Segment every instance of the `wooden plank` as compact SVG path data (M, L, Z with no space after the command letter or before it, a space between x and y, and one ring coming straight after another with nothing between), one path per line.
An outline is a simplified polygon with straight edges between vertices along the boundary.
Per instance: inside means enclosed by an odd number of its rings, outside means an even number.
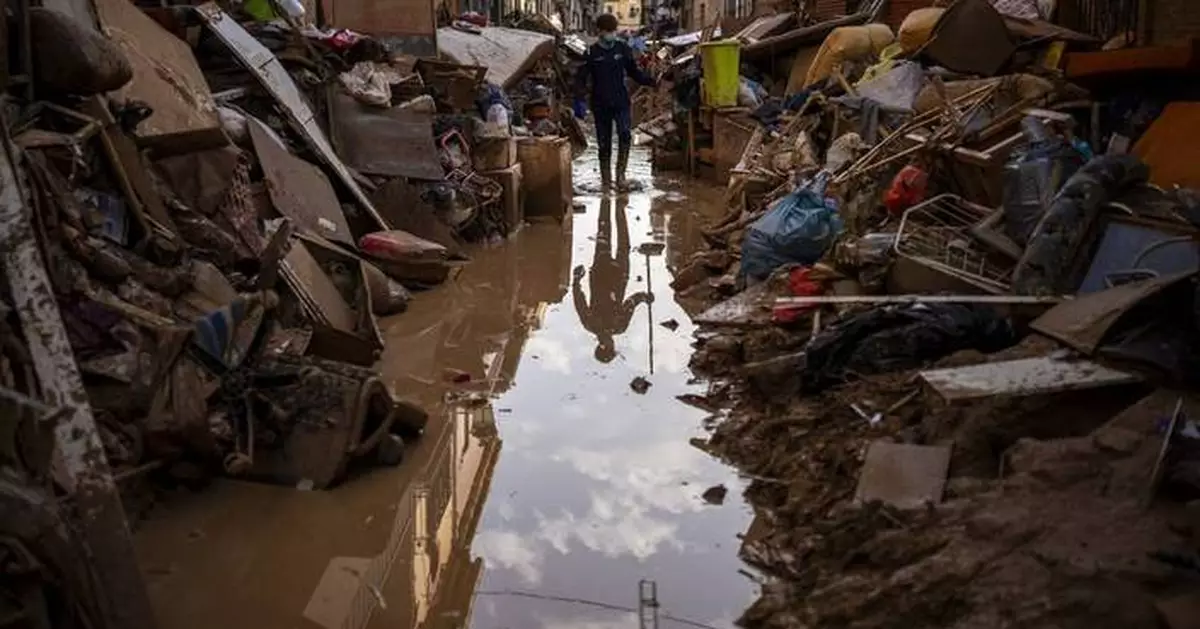
M1106 290L1082 296L1057 306L1032 322L1031 327L1038 332L1089 355L1094 352L1119 319L1140 303L1195 275L1194 272L1161 277L1125 284Z
M1138 375L1109 368L1089 360L1074 360L1069 357L1048 356L993 363L986 363L967 367L922 371L918 376L934 391L948 402L959 402L1006 396L1020 397L1108 387L1139 382L1143 379Z
M116 100L142 100L152 108L153 114L137 126L136 139L145 146L173 145L163 149L169 152L193 150L223 146L228 143L218 120L216 106L206 81L187 43L172 35L128 0L96 0L95 5L103 32L119 46L129 60L133 69L133 79L114 94Z
M1050 305L1057 304L1068 298L1049 296L994 295L821 295L777 298L773 303L777 306L805 306L847 304L898 304L921 303L959 304L1033 305L1045 304Z
M767 283L763 282L750 287L731 298L706 310L695 318L695 323L703 325L762 325L770 323L772 310L770 305L767 287Z
M303 242L295 242L283 261L285 276L301 298L307 298L322 318L337 330L350 334L356 333L355 314L334 283L321 267Z
M247 125L253 146L263 173L269 195L273 206L280 214L289 218L302 229L348 246L352 250L356 248L355 240L333 187L320 168L293 155L276 141L266 125L254 117L247 116Z

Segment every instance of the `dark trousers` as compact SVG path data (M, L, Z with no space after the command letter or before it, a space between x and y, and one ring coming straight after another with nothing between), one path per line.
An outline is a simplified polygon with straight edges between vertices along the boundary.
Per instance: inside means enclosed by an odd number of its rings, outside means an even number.
M619 146L626 148L631 145L632 134L630 109L626 107L613 109L605 108L598 108L593 111L596 129L599 158L602 164L607 164L611 162L613 128L615 123Z

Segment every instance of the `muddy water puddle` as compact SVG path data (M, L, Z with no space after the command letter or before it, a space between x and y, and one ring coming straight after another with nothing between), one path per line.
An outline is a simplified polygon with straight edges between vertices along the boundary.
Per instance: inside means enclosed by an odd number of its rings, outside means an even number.
M387 349L381 370L397 390L434 410L435 418L419 446L395 469L372 471L330 491L314 493L224 480L200 493L176 496L155 510L138 532L139 548L162 625L169 628L381 627L576 628L638 627L639 581L654 582L660 627L729 627L757 592L737 556L739 538L751 518L735 474L688 443L702 432L703 412L675 400L677 395L700 391L687 368L693 329L668 284L697 245L701 215L722 198L719 189L658 179L656 187L621 198L588 193L576 198L582 205L565 225L531 224L505 245L477 250L456 280L416 297L407 313L384 322ZM589 155L576 162L577 187L588 190L597 182ZM700 495L719 483L730 489L723 505L709 505ZM635 151L630 177L651 182L645 155ZM641 376L651 385L640 394L630 384Z

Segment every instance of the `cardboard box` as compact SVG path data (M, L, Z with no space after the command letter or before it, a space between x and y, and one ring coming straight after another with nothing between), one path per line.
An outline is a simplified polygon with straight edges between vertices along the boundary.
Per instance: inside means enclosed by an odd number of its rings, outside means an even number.
M573 192L572 175L571 144L567 138L555 137L530 137L517 140L518 161L522 168L526 198L524 210L527 217L550 217L561 221L570 211Z
M476 142L472 149L472 158L475 170L480 172L497 171L506 169L517 163L517 141L511 137L506 138L487 138Z
M523 170L521 164L517 163L503 169L481 172L480 174L499 183L503 189L501 204L509 235L515 232L524 224L525 214L525 187L523 183Z

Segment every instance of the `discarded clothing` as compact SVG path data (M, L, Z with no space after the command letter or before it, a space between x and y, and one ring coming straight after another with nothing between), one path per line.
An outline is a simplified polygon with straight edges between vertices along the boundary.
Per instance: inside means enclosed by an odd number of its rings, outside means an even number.
M856 376L884 373L920 367L957 351L971 349L990 353L1010 347L1019 340L1011 323L997 314L992 307L966 304L915 304L887 305L841 319L814 337L805 349L805 358L800 375L800 386L807 391L815 391L844 382Z

